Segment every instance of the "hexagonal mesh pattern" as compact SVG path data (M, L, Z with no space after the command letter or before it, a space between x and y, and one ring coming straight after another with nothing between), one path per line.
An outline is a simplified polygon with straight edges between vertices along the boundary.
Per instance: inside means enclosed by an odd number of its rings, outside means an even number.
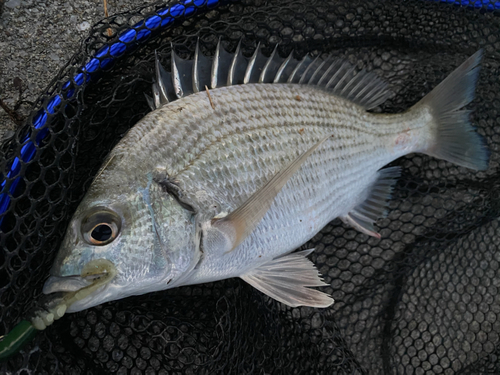
M240 38L247 57L260 41L268 54L277 43L282 57L295 48L297 55L327 53L338 55L387 79L396 95L381 108L386 112L400 112L413 105L475 51L483 47L485 52L472 119L493 153L487 172L475 172L422 155L410 155L394 162L404 168L392 200L388 217L378 222L382 239L369 238L336 220L331 223L303 247L316 249L311 258L330 285L325 288L337 301L330 309L288 308L266 297L238 279L175 289L117 301L64 317L38 336L25 350L0 366L1 373L80 374L122 373L171 374L286 374L400 373L409 374L500 373L500 300L498 296L500 252L498 150L500 146L500 20L498 11L490 11L488 3L471 1L464 6L428 1L357 1L313 0L273 1L247 0L223 4L198 0L174 14L165 31L151 21L121 47L107 50L106 46L167 5L160 4L115 17L95 26L89 39L35 106L48 112L46 125L26 127L0 148L6 188L17 183L16 193L9 193L8 210L1 215L0 292L0 333L10 330L37 300L69 219L109 149L149 110L143 93L149 93L153 75L155 49L161 54L164 65L169 66L171 43L182 58L192 56L198 36L204 53L212 56L219 36L227 50L234 50ZM20 168L9 174L13 162L31 146L35 152L33 158L17 159ZM97 71L85 76L80 69L96 55ZM61 104L54 104L53 97L60 92ZM37 122L41 113L34 111L31 120Z

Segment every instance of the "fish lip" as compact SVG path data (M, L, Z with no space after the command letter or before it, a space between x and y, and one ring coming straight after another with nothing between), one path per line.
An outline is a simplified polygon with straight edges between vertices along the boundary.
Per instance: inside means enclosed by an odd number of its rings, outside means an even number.
M56 276L50 276L45 283L42 292L45 294L49 294L57 292L72 292L77 291L91 284L92 284L92 280L89 280L78 275L79 276L66 276L62 277Z

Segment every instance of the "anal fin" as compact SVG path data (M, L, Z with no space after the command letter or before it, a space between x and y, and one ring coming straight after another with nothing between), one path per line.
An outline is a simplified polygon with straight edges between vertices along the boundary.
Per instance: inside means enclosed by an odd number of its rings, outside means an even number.
M374 224L379 218L385 217L386 211L387 203L391 196L393 188L397 180L401 173L401 167L391 167L378 171L378 177L374 183L364 193L365 199L344 217L341 219L346 223L363 233L376 238L381 238L380 234L375 231Z
M263 293L280 302L292 307L307 306L318 308L324 308L331 305L335 302L329 295L307 287L324 286L329 285L322 281L318 271L312 262L306 258L315 249L311 249L286 255L264 264L239 277Z

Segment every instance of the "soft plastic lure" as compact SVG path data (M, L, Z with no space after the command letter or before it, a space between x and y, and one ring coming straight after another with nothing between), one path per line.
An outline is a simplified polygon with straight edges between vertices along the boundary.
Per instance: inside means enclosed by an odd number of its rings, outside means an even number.
M43 330L64 315L68 307L74 303L86 297L107 284L116 276L117 272L115 267L112 262L104 259L98 259L88 263L84 268L81 275L89 281L89 285L73 292L64 293L62 296L52 299L41 308L36 309L29 320L23 320L15 326L13 330L4 337L0 344L0 362L3 362L15 354L25 345L34 338L37 330Z

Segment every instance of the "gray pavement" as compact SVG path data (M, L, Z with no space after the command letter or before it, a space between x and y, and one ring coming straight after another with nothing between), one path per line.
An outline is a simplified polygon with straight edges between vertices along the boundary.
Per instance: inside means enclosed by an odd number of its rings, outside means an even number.
M0 0L0 9L3 3L3 12L0 10L0 97L12 110L19 98L19 86L23 91L22 100L30 102L34 101L49 83L59 70L77 50L82 40L89 32L91 25L104 18L103 0ZM149 0L107 0L109 15L133 9L139 6L153 2ZM0 108L0 141L17 127L4 110ZM25 117L29 112L30 104L23 104L19 109L19 113Z

